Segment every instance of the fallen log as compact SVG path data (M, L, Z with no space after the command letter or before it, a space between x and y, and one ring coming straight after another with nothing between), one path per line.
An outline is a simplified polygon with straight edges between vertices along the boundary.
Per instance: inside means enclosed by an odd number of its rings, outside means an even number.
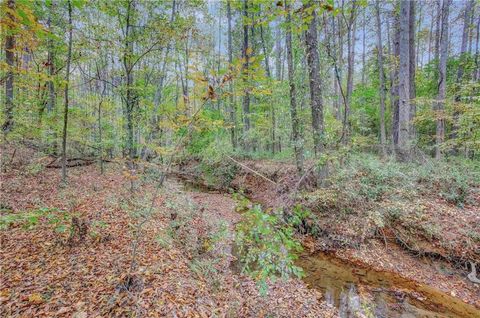
M95 159L87 158L67 158L66 166L69 167L87 166L92 164L99 160ZM62 166L61 158L57 158L45 166L47 168L61 168Z

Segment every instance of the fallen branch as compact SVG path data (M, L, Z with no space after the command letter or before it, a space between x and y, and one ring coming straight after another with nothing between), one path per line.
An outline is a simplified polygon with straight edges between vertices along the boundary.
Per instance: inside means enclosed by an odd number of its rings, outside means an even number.
M227 158L231 160L238 165L246 170L255 174L259 176L265 180L275 185L279 185L276 182L268 178L260 173L245 165L231 157L227 155L226 156Z

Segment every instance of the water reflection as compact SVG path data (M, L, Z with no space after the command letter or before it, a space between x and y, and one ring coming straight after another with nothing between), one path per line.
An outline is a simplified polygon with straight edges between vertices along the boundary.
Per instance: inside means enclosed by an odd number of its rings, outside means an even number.
M364 317L395 318L414 318L418 317L427 318L462 317L480 317L480 311L474 307L431 287L415 283L402 278L394 274L363 269L345 263L324 254L302 256L297 263L306 271L305 281L310 286L323 292L326 302L338 308L341 317L345 318ZM413 293L419 297L410 297Z

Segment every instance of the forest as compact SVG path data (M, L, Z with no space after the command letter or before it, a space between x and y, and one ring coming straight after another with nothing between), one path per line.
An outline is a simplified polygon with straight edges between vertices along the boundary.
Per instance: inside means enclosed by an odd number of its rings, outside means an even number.
M374 317L480 317L480 17L480 1L473 0L0 0L0 122L2 126L0 152L0 317Z

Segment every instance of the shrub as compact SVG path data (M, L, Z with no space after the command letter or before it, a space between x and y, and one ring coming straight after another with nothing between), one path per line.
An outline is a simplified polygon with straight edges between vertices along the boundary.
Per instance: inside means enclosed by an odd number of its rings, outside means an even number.
M277 215L264 212L258 204L242 215L244 219L237 225L236 232L236 239L242 270L258 281L262 292L266 292L266 279L274 279L278 276L285 279L293 275L299 277L303 275L302 269L294 265L294 262L297 257L295 253L302 251L301 244L293 237L294 231L292 226L281 222L281 217Z

